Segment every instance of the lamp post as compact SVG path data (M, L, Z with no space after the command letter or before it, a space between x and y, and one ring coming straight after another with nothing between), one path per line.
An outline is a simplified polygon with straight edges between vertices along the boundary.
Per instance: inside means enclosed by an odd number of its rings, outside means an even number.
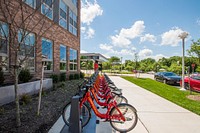
M183 87L185 86L184 83L184 76L185 78L184 73L185 69L184 68L185 65L184 60L184 43L185 39L188 35L188 33L187 32L183 32L177 37L180 37L182 40L182 86L180 90L187 90Z

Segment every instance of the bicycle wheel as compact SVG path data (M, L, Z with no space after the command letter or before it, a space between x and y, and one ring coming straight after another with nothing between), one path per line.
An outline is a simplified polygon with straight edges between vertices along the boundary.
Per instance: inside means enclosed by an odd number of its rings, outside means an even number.
M123 96L116 96L116 100L117 104L124 103L128 103L128 100Z
M116 116L120 114L117 110L116 108L118 108L120 111L124 116L126 120L124 121L115 119L111 119L110 122L111 126L116 130L120 132L126 132L130 131L136 126L138 119L137 113L135 112L137 112L135 108L129 104L122 103L122 104L117 105L117 107L112 108L111 113L110 111L110 116Z
M80 116L82 123L81 124L83 128L89 121L91 116L91 114L86 104L84 103L82 106L81 110L80 108ZM63 119L67 126L68 125L69 127L70 120L70 116L71 106L71 102L70 102L64 107L62 115Z

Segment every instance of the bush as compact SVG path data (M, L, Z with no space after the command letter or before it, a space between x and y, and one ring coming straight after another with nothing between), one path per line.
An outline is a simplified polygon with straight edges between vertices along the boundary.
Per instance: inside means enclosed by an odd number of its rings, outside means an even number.
M69 76L69 80L73 80L74 78L74 74L70 74Z
M0 69L0 84L1 86L4 82L5 78L4 79L4 74L1 68Z
M29 69L22 69L19 75L19 81L23 82L24 83L28 82L32 77L30 73Z
M49 77L52 78L53 82L54 83L58 83L59 78L58 75L54 74L53 74Z
M80 77L82 80L85 76L86 75L82 72L80 72Z
M80 79L80 75L76 73L75 75L74 73L74 79Z
M60 76L60 81L63 82L61 81L66 81L66 73L61 73Z

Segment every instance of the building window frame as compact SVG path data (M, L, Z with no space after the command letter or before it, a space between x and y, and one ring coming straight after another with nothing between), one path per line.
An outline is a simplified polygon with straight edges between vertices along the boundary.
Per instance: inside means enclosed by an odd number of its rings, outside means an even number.
M78 1L76 0L72 0L72 2L75 6L76 8L78 4Z
M36 71L35 70L35 34L27 31L21 30L19 30L18 33L18 41L20 46L19 57L22 60L26 58L28 59L26 61L25 59L23 66L21 67L29 69L32 72Z
M78 64L77 61L78 63L78 57L77 59L78 55L78 54L77 50L70 48L70 59L69 57L70 61L69 65L70 64L69 70L72 71L77 71L78 69L77 70L78 65L77 67Z
M70 32L76 36L77 36L77 16L70 8L69 11L69 32Z
M9 37L8 39L9 35L9 28L8 24L1 21L0 22L0 59L2 63L1 66L2 71L7 72L8 72L9 68L8 65L9 67L9 63L8 59L9 55L9 48L8 41Z
M45 73L46 72L52 72L53 70L53 62L54 64L53 59L53 41L45 38L42 38L42 63L44 66Z
M49 3L47 2L51 0L49 0L42 0L41 7L41 13L50 19L53 20L53 1L55 0L52 0L51 1L51 3Z
M24 4L25 3L31 7L35 9L36 7L36 0L23 0Z
M65 4L63 0L60 0L59 7L59 25L66 29L67 29L67 11L68 7L66 3ZM65 5L62 5L63 4Z
M66 46L62 44L60 44L60 71L66 71L67 69L67 46Z

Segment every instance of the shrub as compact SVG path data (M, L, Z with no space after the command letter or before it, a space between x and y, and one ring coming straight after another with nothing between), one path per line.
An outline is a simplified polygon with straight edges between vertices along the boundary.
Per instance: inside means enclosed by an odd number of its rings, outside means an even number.
M80 72L80 77L82 80L85 76L86 75L82 72Z
M19 75L19 81L23 82L24 83L28 82L32 77L29 70L27 69L22 69Z
M21 101L23 105L25 105L31 102L32 101L31 96L27 94L23 94L21 97Z
M80 77L80 75L76 73L75 75L74 73L74 79L79 79Z
M0 84L1 86L4 82L5 78L4 79L4 74L1 68L0 69Z
M60 76L60 81L63 82L61 81L66 81L66 73L61 73Z
M58 83L59 78L58 75L54 74L53 74L49 77L52 78L53 82L54 83Z
M69 76L69 80L73 80L74 78L74 74L70 74Z

